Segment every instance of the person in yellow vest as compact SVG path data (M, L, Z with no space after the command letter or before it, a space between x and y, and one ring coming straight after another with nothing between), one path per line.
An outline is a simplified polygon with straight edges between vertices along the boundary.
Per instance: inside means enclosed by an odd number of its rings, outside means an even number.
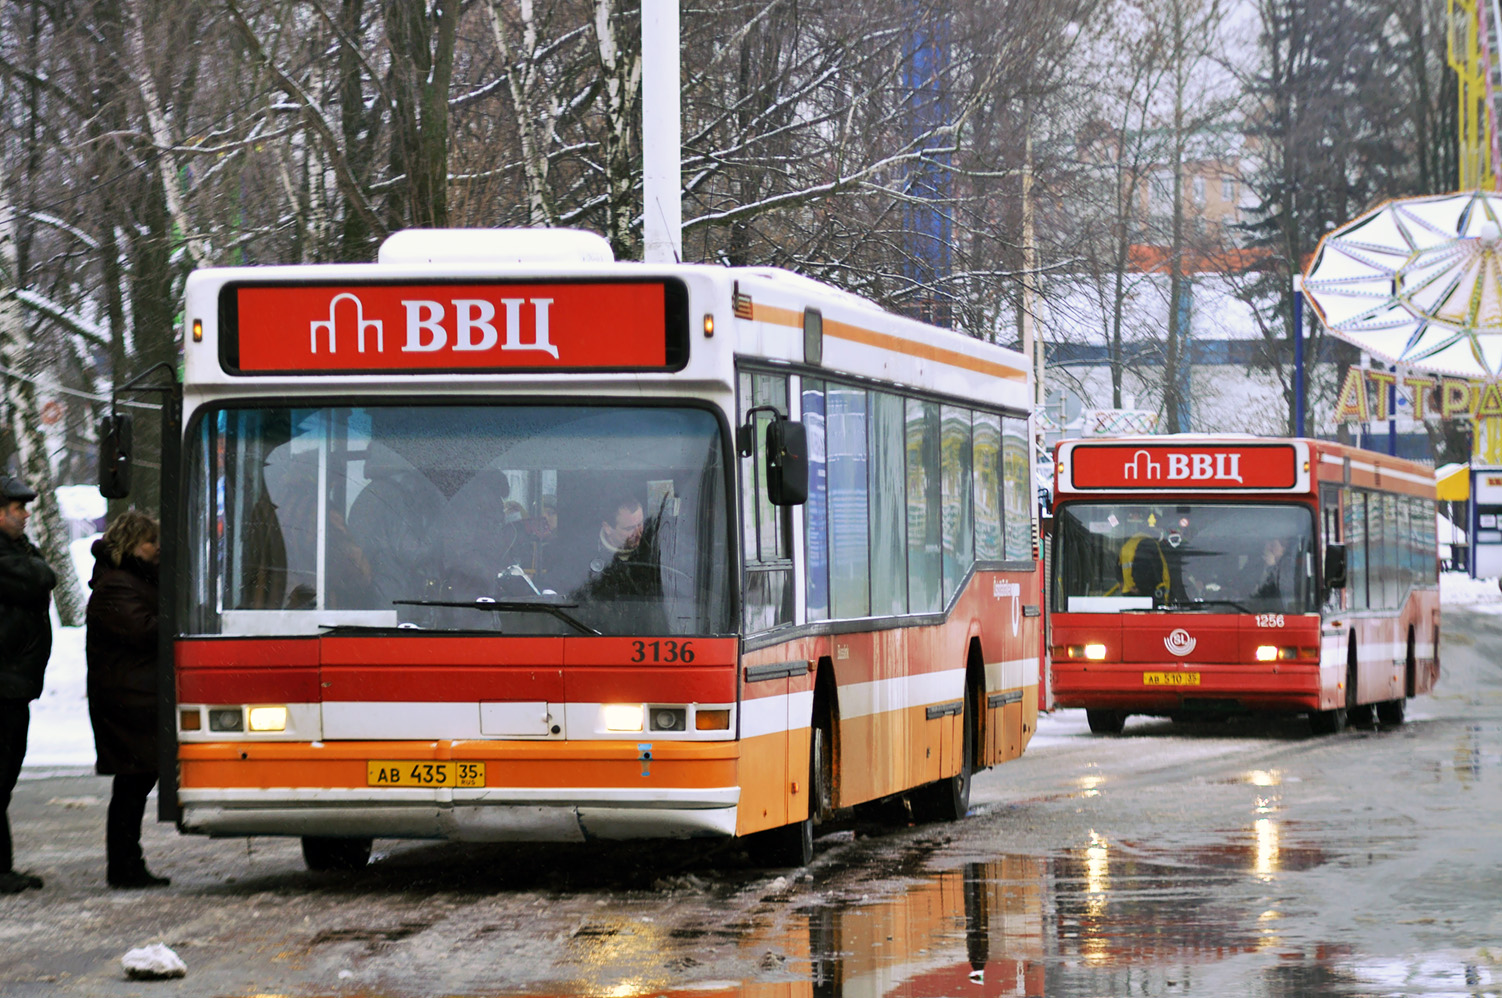
M1146 533L1136 533L1127 539L1118 553L1118 564L1122 580L1121 591L1124 596L1155 596L1160 598L1166 595L1170 586L1169 567L1158 538Z

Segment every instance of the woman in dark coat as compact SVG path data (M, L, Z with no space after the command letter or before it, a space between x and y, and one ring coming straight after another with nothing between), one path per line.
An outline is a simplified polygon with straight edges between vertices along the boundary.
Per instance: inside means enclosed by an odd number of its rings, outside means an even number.
M149 873L139 844L146 800L157 779L157 691L159 530L156 521L144 513L128 511L116 519L91 549L96 559L86 617L87 695L97 754L96 772L114 777L107 819L107 881L113 887L136 888L166 885L170 880Z

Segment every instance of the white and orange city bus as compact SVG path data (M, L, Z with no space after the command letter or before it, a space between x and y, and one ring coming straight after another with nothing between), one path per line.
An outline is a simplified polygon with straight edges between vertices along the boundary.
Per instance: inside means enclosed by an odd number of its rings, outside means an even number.
M164 764L164 806L185 833L300 836L311 868L363 866L373 837L575 841L599 838L741 836L768 862L807 862L816 823L860 802L906 794L918 814L948 820L966 814L971 772L1019 756L1035 727L1042 642L1027 362L1017 352L886 313L865 300L782 270L614 262L604 241L584 232L406 231L386 241L375 264L201 269L189 277L178 475L163 510L175 591L169 632L174 756ZM119 424L107 426L105 469L121 467Z
M1055 706L1085 708L1092 732L1117 734L1130 713L1185 719L1245 710L1307 713L1315 733L1337 732L1352 722L1402 723L1407 699L1430 690L1438 677L1439 610L1433 470L1409 461L1320 440L1175 435L1066 441L1058 445L1052 556L1051 679Z

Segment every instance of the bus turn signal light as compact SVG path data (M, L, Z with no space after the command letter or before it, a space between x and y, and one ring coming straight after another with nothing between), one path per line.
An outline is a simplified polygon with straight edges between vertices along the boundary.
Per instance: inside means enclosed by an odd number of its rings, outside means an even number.
M700 709L695 712L695 730L728 730L730 725L730 709Z

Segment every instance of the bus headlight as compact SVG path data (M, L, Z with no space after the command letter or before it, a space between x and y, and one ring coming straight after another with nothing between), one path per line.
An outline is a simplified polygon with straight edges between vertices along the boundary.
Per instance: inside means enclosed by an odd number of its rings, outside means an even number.
M287 725L288 711L285 706L253 706L248 709L248 730L254 732L269 732L284 731Z
M239 732L243 730L244 724L244 713L242 707L231 707L227 708L210 708L208 712L208 727L211 732Z
M1085 645L1083 649L1083 655L1087 660L1098 661L1104 660L1106 656L1106 646L1101 643L1091 643Z
M625 732L641 731L643 727L643 704L603 704L600 713L603 726L607 731Z
M1257 661L1276 661L1279 657L1279 650L1276 646L1264 645L1260 645L1256 647L1255 656Z

